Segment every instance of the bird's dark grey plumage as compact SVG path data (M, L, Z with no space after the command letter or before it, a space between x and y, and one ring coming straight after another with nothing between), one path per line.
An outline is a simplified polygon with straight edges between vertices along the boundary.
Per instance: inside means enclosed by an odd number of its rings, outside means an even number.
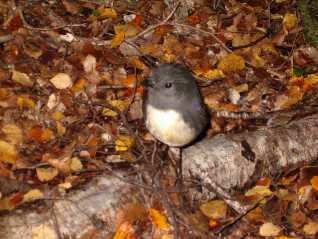
M174 64L163 64L153 69L150 76L145 83L147 89L144 104L144 111L146 126L152 135L159 140L168 145L176 147L181 147L189 144L198 137L207 126L209 119L207 111L202 99L194 78L189 70L180 65Z

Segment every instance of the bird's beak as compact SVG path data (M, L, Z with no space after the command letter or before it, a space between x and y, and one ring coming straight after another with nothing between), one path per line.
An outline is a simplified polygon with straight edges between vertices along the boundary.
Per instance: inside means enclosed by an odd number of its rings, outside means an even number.
M149 88L153 88L154 87L154 83L151 79L147 78L146 78L141 82L142 86Z

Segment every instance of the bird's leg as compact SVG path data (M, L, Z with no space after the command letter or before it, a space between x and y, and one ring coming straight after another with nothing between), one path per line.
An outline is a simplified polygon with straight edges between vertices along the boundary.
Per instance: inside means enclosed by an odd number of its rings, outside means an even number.
M170 147L169 150L170 156L175 159L177 168L176 173L177 178L176 181L176 186L182 191L183 180L182 171L182 149L180 148L174 147Z

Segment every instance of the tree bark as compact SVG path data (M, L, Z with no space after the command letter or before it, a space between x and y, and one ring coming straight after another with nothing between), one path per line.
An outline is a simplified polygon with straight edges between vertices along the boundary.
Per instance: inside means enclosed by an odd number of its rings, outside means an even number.
M254 183L257 178L269 176L274 176L286 169L302 164L312 162L317 159L318 153L318 114L314 114L286 125L272 128L266 128L251 132L246 132L238 134L222 135L218 135L211 139L206 139L193 145L183 151L183 172L189 177L198 179L203 185L208 186L199 199L215 197L215 193L222 193L231 194L233 189L240 190Z

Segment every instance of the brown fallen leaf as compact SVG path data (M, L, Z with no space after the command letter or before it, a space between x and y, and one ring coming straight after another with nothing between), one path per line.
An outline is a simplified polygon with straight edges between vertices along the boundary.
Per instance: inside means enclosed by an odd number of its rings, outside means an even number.
M214 201L210 201L201 205L200 206L200 211L206 216L213 219L223 219L226 217L227 213L227 206L224 201L220 200L212 200Z

